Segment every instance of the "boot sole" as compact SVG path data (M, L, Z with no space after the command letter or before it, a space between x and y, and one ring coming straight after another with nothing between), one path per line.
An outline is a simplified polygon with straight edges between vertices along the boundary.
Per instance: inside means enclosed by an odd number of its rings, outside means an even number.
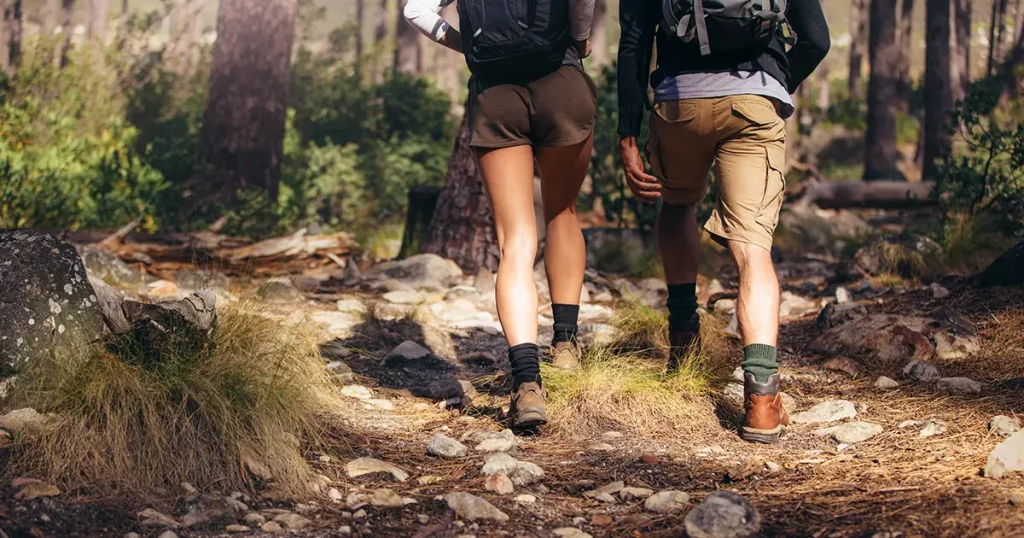
M513 428L521 429L526 428L532 428L543 425L547 423L546 412L538 410L523 410L518 413L513 420Z
M781 426L770 430L752 428L744 426L740 433L741 439L750 442L755 442L765 444L773 444L779 440L785 427Z

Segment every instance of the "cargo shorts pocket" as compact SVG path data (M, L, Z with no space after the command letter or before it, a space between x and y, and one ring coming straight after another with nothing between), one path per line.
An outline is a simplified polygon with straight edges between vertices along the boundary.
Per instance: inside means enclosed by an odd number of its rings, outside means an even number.
M698 115L698 104L693 102L679 101L657 101L652 108L648 140L645 146L645 152L649 162L656 176L666 179L664 164L661 157L661 145L663 141L670 144L679 136L673 136L673 132L682 126L693 121Z
M785 160L785 145L783 141L769 143L765 146L766 156L766 167L765 188L761 205L755 221L769 234L773 234L777 226L782 205L784 200L786 187L785 178L783 171Z

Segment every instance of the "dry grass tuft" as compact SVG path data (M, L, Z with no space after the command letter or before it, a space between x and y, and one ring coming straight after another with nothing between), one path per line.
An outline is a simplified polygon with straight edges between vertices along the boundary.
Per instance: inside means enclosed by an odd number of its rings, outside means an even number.
M181 482L224 490L257 486L264 478L251 477L246 464L253 461L253 475L261 464L270 473L272 486L287 494L308 493L307 486L315 474L303 456L303 444L316 443L327 415L338 402L312 338L256 314L254 305L239 304L223 311L215 334L216 348L201 358L165 354L160 362L143 365L124 362L109 349L97 345L40 361L22 376L12 396L16 403L57 416L40 431L23 437L13 448L8 473L45 479L71 490L85 490L91 494L163 497Z

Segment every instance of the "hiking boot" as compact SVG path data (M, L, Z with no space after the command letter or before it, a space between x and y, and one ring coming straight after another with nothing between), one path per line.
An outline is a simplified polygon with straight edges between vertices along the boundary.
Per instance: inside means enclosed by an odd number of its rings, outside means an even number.
M580 353L578 346L571 342L561 342L554 345L552 349L552 358L551 363L553 367L563 370L574 370L579 367Z
M701 338L699 324L695 330L669 332L669 342L670 346L667 370L669 374L677 372L683 363L693 358L696 353L701 349Z
M519 388L512 395L510 410L511 426L515 428L527 428L539 426L546 423L546 392L541 386L539 382L529 382L520 384Z
M746 418L740 434L741 438L747 441L771 444L778 440L783 430L790 422L790 416L783 406L780 391L780 374L774 374L764 383L758 383L752 373L744 373L744 389Z

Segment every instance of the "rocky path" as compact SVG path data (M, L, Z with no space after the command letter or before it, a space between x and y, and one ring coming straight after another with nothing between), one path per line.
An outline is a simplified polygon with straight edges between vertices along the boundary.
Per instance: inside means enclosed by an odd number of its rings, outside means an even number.
M314 325L324 332L323 355L347 404L325 443L309 455L325 479L304 503L285 502L248 492L198 492L183 484L176 504L112 504L53 493L44 485L13 483L0 507L0 526L11 536L154 536L163 538L231 535L477 537L504 536L568 537L607 536L802 536L827 537L1024 536L1024 433L1018 433L1024 408L1024 293L979 291L954 283L893 289L870 277L834 285L835 264L813 258L786 260L778 268L784 282L782 362L795 423L777 446L750 445L739 440L735 430L736 379L727 375L714 386L716 406L698 419L704 427L641 431L612 427L592 435L550 434L515 436L504 427L503 341L491 301L493 275L464 276L450 263L435 257L381 265L335 288L330 277L312 284L299 278L262 283L256 293L267 314L287 324ZM613 316L627 298L656 307L664 303L664 286L656 281L610 278L590 272L581 319L588 343L614 339ZM736 290L729 284L701 281L702 299L727 332ZM189 280L148 282L147 289L168 292ZM228 297L233 291L215 275L194 274L194 279L218 279L217 291ZM0 417L0 428L16 432L18 416ZM296 288L311 284L313 301ZM736 343L726 345L739 363ZM541 308L541 326L552 323Z

